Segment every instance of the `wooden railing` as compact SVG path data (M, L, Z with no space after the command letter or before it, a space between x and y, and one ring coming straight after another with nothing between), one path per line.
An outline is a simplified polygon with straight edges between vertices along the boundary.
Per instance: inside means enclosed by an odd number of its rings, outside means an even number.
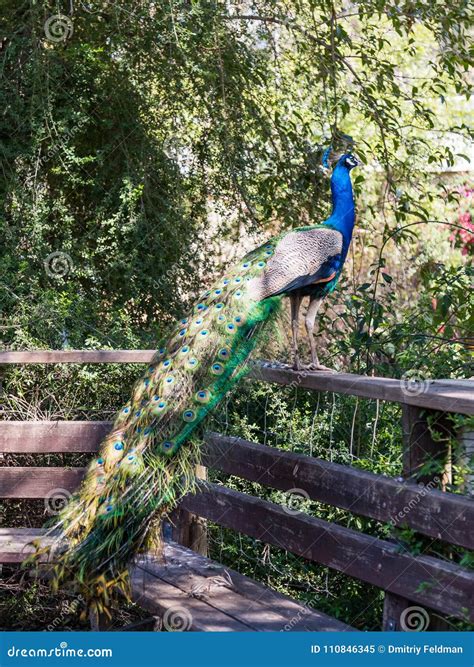
M466 496L442 491L416 483L419 471L428 456L443 457L446 442L432 440L427 424L427 415L434 411L441 423L445 412L474 413L474 383L467 381L437 380L425 385L421 393L409 393L399 380L342 374L301 373L264 363L255 366L252 372L254 379L320 391L328 391L374 399L395 401L402 404L404 432L404 480L392 478L219 434L208 434L203 449L203 463L208 467L283 491L303 489L308 498L384 523L408 526L420 534L469 549L474 549L474 501ZM443 615L474 620L474 573L448 560L403 552L395 541L384 540L299 512L289 511L283 506L218 485L205 483L198 494L186 497L179 509L184 522L194 514L374 585L386 591L383 629L398 629L400 612L411 605L423 605ZM110 422L4 422L0 422L0 453L94 452L109 429ZM82 468L28 467L2 467L0 471L0 498L43 498L56 489L73 490L83 476ZM0 352L0 364L69 363L148 363L153 355L153 351Z

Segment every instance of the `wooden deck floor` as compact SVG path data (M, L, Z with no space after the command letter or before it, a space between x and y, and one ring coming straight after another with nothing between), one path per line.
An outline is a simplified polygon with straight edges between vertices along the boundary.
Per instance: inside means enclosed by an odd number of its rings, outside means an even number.
M242 632L269 631L349 631L353 628L309 606L304 605L273 590L229 568L217 563L173 542L165 544L164 558L159 560L151 556L141 556L130 569L133 601L162 620L163 629L170 631L238 631ZM31 540L41 537L44 531L36 529L0 528L0 562L20 562L32 551Z

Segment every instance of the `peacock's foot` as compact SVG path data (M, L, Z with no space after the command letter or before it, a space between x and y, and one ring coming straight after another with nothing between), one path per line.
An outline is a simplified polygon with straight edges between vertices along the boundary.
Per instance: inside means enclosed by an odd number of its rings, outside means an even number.
M291 370L298 372L306 371L325 372L335 373L338 372L334 369L326 366L322 364L313 362L308 364L304 364L299 360L297 360L292 363L281 364L282 367Z
M338 372L335 369L331 368L319 363L311 363L304 367L307 371L308 370L319 372L329 372L334 373Z

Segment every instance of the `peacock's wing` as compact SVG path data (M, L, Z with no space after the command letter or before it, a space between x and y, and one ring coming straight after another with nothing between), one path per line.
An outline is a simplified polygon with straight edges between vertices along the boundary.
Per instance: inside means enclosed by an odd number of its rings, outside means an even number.
M254 278L249 285L249 289L256 298L261 299L298 290L318 282L323 282L332 278L340 269L342 265L342 254L343 238L340 231L321 225L316 227L291 231L285 235L277 242L274 253L261 275Z

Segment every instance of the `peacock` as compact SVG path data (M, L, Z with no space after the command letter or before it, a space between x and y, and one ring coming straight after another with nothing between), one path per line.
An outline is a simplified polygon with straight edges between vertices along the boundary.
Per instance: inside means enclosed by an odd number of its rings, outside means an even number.
M248 370L247 359L278 316L283 296L290 296L293 342L293 366L299 370L298 341L298 320L302 298L309 297L306 325L311 347L311 370L324 370L318 359L314 338L314 322L321 300L334 290L347 256L355 220L355 208L350 172L359 162L352 153L337 154L330 148L324 153L323 166L335 165L331 177L333 213L324 223L298 228L275 237L249 253L206 291L188 314L174 325L144 374L134 385L129 402L117 414L111 431L101 444L98 455L89 464L82 484L49 528L49 546L36 545L35 562L46 550L51 564L50 579L54 587L72 584L88 603L91 612L102 613L119 594L129 595L127 567L138 552L160 550L163 521L184 495L195 490L194 470L199 461L199 443L195 435L196 428Z

